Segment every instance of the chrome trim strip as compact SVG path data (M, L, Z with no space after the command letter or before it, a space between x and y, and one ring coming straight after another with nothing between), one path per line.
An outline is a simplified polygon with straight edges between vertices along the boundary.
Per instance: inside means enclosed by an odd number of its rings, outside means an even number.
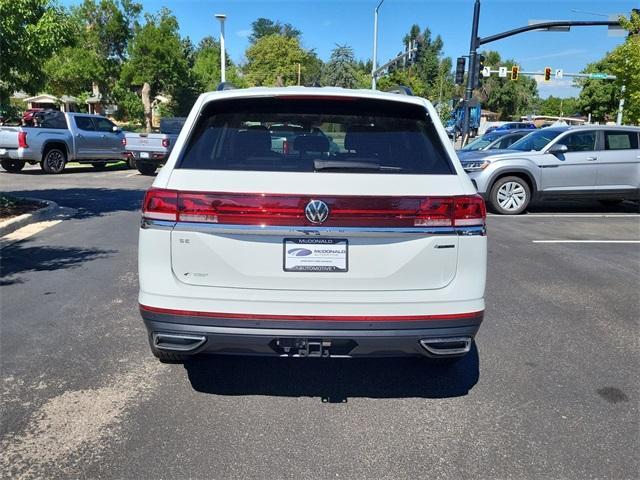
M486 236L486 226L445 227L425 227L403 228L371 227L340 227L288 226L269 226L224 224L189 222L177 222L158 220L142 219L141 228L147 229L173 230L187 232L196 232L220 234L267 235L274 236L334 236L365 237L414 236L456 235L463 236Z

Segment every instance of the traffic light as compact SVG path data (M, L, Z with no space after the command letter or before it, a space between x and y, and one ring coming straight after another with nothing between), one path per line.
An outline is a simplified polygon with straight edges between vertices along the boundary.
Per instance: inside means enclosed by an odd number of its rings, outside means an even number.
M518 79L519 73L519 67L514 65L513 67L512 65L511 76L511 80L514 81Z
M465 57L458 57L457 59L455 77L455 84L460 85L464 84L464 78L466 59Z
M482 78L482 72L484 68L485 64L486 58L485 56L481 54L477 56L477 67L474 85L475 88L479 83Z
M549 82L551 78L551 75L552 71L551 67L545 67L544 72L544 80L545 82Z

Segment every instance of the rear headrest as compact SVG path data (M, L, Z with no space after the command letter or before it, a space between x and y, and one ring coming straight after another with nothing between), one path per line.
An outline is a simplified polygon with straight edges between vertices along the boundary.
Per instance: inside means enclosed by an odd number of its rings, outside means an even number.
M256 155L265 154L271 151L271 137L267 128L260 125L248 127L247 130L238 132L234 139L234 150L237 155Z
M354 150L362 153L366 152L369 153L378 151L378 148L381 141L381 133L377 127L369 125L352 125L347 130L345 137L344 145L346 150Z
M321 135L300 135L295 138L293 146L293 150L301 152L322 152L320 153L328 152L330 148L330 144L328 139Z

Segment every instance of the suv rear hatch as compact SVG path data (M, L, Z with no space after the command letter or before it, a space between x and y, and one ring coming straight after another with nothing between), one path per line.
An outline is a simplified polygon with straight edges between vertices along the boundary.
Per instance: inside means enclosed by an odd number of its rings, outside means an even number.
M484 204L478 196L460 195L462 186L424 106L396 101L289 96L215 101L206 106L181 155L165 189L151 190L144 201L145 218L176 222L171 234L171 259L174 276L187 285L255 289L330 291L340 290L373 291L441 289L451 282L456 274L458 247L457 226L484 225ZM287 123L320 129L325 135L297 135L292 155L278 151L268 126ZM339 144L339 151L330 151L329 140Z

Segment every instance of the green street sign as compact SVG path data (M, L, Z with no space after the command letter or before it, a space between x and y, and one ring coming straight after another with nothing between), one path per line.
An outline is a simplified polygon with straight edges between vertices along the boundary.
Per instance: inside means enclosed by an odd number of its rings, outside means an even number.
M589 78L594 79L606 79L608 78L608 74L602 73L591 73L589 76Z

